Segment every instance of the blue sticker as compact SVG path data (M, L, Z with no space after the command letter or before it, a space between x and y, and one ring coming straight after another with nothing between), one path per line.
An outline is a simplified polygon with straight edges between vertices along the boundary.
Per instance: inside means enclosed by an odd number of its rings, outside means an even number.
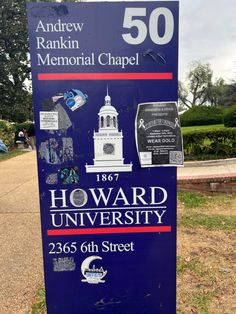
M63 184L69 184L78 183L79 181L79 172L77 167L69 167L65 168L61 168L60 171L60 179Z
M73 111L81 107L87 102L88 96L79 90L77 89L72 89L64 93L64 98L66 101L66 105Z

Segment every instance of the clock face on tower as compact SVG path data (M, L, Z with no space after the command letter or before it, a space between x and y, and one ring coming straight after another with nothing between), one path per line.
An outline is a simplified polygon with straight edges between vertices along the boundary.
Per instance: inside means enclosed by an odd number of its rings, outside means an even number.
M114 144L109 143L105 143L107 144L104 144L103 149L104 154L109 155L114 154L115 150Z

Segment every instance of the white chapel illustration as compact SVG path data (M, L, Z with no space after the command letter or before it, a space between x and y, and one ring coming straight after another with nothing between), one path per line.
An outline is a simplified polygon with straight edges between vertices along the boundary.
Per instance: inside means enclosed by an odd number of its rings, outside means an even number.
M118 126L118 113L115 108L111 103L111 98L108 93L108 87L107 89L107 94L105 97L105 103L100 109L98 114L99 118L99 127L98 132L94 131L94 137L93 135L94 143L94 165L90 165L86 164L86 173L107 172L132 172L132 163L128 164L124 164L123 151L123 134L121 130L119 133Z

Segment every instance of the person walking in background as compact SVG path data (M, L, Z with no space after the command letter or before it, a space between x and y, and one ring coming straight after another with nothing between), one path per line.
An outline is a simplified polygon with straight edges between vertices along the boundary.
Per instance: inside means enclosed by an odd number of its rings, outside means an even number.
M26 129L22 129L18 134L18 137L19 141L23 142L25 146L28 146L26 147L32 149L32 147L31 142Z

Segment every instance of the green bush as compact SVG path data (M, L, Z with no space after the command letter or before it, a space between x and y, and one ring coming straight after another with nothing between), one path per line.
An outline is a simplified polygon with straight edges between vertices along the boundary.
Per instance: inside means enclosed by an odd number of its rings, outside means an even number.
M192 131L188 133L183 135L184 150L186 159L205 159L228 158L236 156L236 128L226 128L222 129L197 131Z
M14 125L10 124L9 122L4 120L0 120L0 138L7 147L10 148L13 146L14 146L14 142L15 130Z
M15 124L15 142L18 138L18 134L22 129L26 129L28 135L30 136L34 136L35 134L35 130L34 123L30 121L25 121L27 122L19 123Z
M208 125L219 124L223 123L223 108L204 106L194 106L180 116L181 124L181 126L187 126L204 125Z
M225 127L236 127L236 105L233 105L233 106L225 110L223 118L224 119L224 123Z

